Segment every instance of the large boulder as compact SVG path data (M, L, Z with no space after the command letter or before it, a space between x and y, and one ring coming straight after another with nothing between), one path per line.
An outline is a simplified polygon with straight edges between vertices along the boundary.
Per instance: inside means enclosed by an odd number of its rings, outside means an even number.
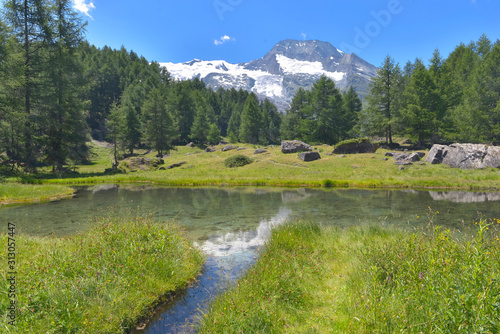
M351 140L339 143L335 148L333 152L335 154L347 154L368 153L375 153L379 146L373 143L368 139L364 138L360 138L362 139Z
M295 140L291 141L282 141L281 145L281 149L282 153L288 154L291 153L295 153L302 152L311 151L311 146L303 142Z
M496 168L500 168L500 147L483 145L484 144L460 144L456 143L448 146L444 145L433 145L425 161L434 164L444 164L453 168L468 169L479 169L491 167Z
M313 161L321 159L321 157L319 153L315 151L311 152L303 152L299 153L299 159L300 159L306 162Z

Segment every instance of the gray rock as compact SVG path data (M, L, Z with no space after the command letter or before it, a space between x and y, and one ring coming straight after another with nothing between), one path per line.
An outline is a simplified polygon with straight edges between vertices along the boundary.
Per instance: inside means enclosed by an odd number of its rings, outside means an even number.
M238 146L234 145L226 145L225 147L220 150L224 152L227 151L237 149L238 149Z
M392 157L396 154L393 152L386 152L385 155L387 157Z
M219 144L220 145L225 145L229 144L227 141L221 140Z
M448 146L435 144L436 145L433 145L426 158L425 161L432 164L441 164L444 158L447 154L447 152Z
M295 140L291 141L282 141L281 145L281 149L282 153L288 154L291 153L296 153L300 152L311 151L311 146L303 142Z
M237 151L245 150L247 148L242 147L241 148L237 148Z
M395 153L394 155L394 159L397 161L402 161L415 162L420 160L421 158L419 154L417 153Z
M347 155L342 155L344 154L340 155L336 158L345 158L346 156Z
M433 164L437 164L441 163L449 166L453 168L468 169L479 169L491 167L494 168L500 168L500 147L496 146L489 146L481 144L460 144L456 143L448 146L442 145L434 145L431 149L425 161Z
M211 153L216 151L218 149L215 147L207 147L205 150L206 153Z
M399 170L401 171L405 169L405 167L403 166L399 166Z
M192 142L189 143L185 146L190 147L192 148L195 147L195 144Z
M260 154L268 152L267 150L263 149L258 149L253 153L256 154Z
M300 159L307 162L321 159L321 158L320 154L316 151L312 152L305 152L299 153L299 159Z
M496 146L489 146L487 150L487 154L484 160L485 165L489 167L496 168L500 168L500 147Z

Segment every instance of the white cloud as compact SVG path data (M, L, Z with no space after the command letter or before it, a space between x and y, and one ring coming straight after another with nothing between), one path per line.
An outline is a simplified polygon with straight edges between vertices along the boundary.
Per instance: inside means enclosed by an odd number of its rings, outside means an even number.
M73 8L78 11L92 18L92 17L89 13L90 10L95 9L93 2L89 2L87 3L88 0L73 0Z
M214 40L214 44L217 46L218 46L230 41L235 42L236 40L237 39L227 36L229 35L224 35L218 39Z
M306 40L307 38L307 34L305 33L301 33L300 35L303 40Z

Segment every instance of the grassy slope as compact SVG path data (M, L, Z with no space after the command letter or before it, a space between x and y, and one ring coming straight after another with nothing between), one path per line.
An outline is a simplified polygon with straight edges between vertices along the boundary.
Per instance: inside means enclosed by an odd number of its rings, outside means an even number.
M177 186L228 185L306 186L383 187L403 187L422 188L426 187L471 189L500 189L500 177L497 169L474 170L468 171L453 169L443 165L415 164L400 171L392 159L384 160L385 149L373 154L365 154L349 155L340 159L338 155L325 155L334 149L329 146L317 146L322 156L321 160L310 162L304 162L298 159L297 154L281 154L279 146L268 148L268 153L256 155L254 146L243 144L246 150L221 152L222 145L218 147L218 151L213 153L205 153L199 148L178 147L178 150L171 152L171 156L165 158L166 166L184 161L187 163L180 167L168 170L130 172L125 174L105 175L103 170L111 166L111 151L104 147L94 146L93 164L77 166L78 173L65 176L52 175L46 169L45 174L36 175L37 180L45 184L66 184L117 183L151 182L159 184ZM255 160L252 164L237 168L228 168L224 166L224 160L236 154L243 154ZM3 199L15 199L8 190ZM29 197L31 190L26 189L23 196ZM149 153L144 157L154 157L155 153ZM60 194L68 194L67 189ZM19 180L12 177L11 181Z
M9 299L1 297L0 302L0 332L5 333L116 333L127 332L141 321L150 316L155 305L165 300L168 294L185 287L188 281L194 279L202 266L203 258L199 250L195 250L183 237L178 228L169 224L155 225L147 218L138 218L127 221L105 220L97 227L83 234L59 238L44 238L16 235L17 304L18 312L15 326L9 326L6 316ZM1 247L0 258L7 259L7 247ZM0 294L7 296L8 284L2 284ZM6 282L5 272L2 268L0 276ZM2 233L2 240L8 237Z
M385 230L380 227L340 229L298 223L282 227L275 231L266 249L255 266L228 292L219 297L202 320L198 333L441 333L498 333L500 329L500 301L498 276L500 272L500 244L497 232L486 231L490 227L482 223L475 238L460 241L453 238L450 232L438 230L427 235L421 231L411 234L396 230ZM494 220L492 224L498 224L500 220Z

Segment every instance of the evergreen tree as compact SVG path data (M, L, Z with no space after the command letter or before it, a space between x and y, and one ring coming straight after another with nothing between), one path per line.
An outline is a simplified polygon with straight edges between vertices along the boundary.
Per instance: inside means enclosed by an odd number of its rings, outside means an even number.
M189 141L189 137L196 113L196 105L191 92L190 83L186 81L184 82L177 82L173 84L172 89L169 90L168 105L171 111L177 135L174 143L181 144L185 144Z
M381 68L377 72L377 76L373 78L370 92L367 98L368 102L367 116L370 120L368 122L372 125L372 129L383 129L384 135L388 143L393 144L392 138L394 130L394 123L395 125L399 116L401 102L397 100L401 97L401 88L402 76L399 64L395 64L394 59L387 55Z
M359 114L362 109L362 102L358 95L355 91L352 85L349 90L343 93L344 113L341 118L340 139L341 140L347 139L349 137L353 137L353 131L354 127L358 124L358 120Z
M77 49L83 38L84 25L72 8L72 3L68 0L55 0L51 24L51 39L49 47L48 64L47 69L49 80L46 86L46 93L43 104L39 111L38 124L41 128L40 131L44 134L42 138L43 151L47 161L52 165L54 171L61 170L67 159L70 158L75 161L81 161L86 159L88 151L86 144L87 138L87 130L84 111L86 106L82 99L84 84L81 77L82 67L77 54Z
M125 122L122 109L118 105L114 104L111 108L110 114L107 120L106 124L108 131L108 140L112 143L113 147L113 156L114 160L113 165L113 169L116 169L118 165L118 153L120 148L123 144L124 132L124 122Z
M44 51L46 51L47 42L50 38L49 17L47 11L47 3L42 0L9 0L5 2L5 16L9 24L18 43L17 51L19 55L17 64L12 64L20 67L20 75L12 79L17 81L23 101L23 124L17 130L21 132L23 136L22 141L22 149L20 153L20 157L26 165L27 169L31 170L35 169L37 150L37 145L35 135L35 125L33 119L37 113L43 86L39 80L45 76L41 75L45 68L42 56ZM19 119L22 117L15 117Z
M310 116L311 120L315 120L313 128L309 129L309 133L313 134L311 141L321 143L333 144L339 141L341 136L342 117L344 113L342 97L339 89L335 85L334 81L326 76L322 76L313 86L311 91L312 101L312 113Z
M239 134L239 138L241 142L256 144L259 143L259 138L260 130L262 126L262 118L261 111L259 107L257 97L252 92L247 98L241 116L241 122Z
M163 156L163 154L167 154L173 148L172 143L175 131L173 122L168 110L164 99L159 89L153 89L149 94L147 99L144 104L142 110L144 129L144 137L146 141L153 149L157 150L159 156Z
M308 94L301 86L294 95L291 102L290 107L287 111L283 119L282 125L280 130L281 136L284 140L301 139L302 141L302 133L300 130L301 121L305 119L304 108L308 103Z
M424 142L432 136L440 125L439 112L442 103L441 98L437 92L437 88L429 72L425 67L422 62L418 62L407 87L404 93L406 101L406 106L402 111L402 115L406 125L408 133L417 136L418 146L422 146Z
M282 121L282 117L277 108L277 107L266 98L261 104L263 125L262 131L263 135L261 139L265 140L267 143L278 144L280 140L280 126Z
M201 144L206 141L210 130L209 125L208 117L207 116L207 112L208 106L202 96L196 90L194 96L198 98L195 100L197 104L197 110L191 130L190 139L196 143Z
M210 125L210 129L207 137L207 141L211 144L216 145L221 141L221 136L220 131L215 123L213 123Z

